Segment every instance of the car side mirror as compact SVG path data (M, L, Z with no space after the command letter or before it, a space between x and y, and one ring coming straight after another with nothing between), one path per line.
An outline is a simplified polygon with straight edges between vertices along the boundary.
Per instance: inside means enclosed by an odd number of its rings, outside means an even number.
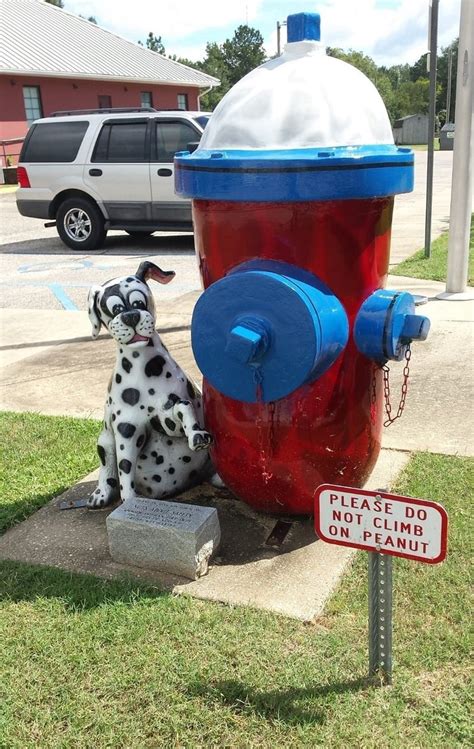
M191 142L187 144L187 150L191 153L192 153L197 149L199 145L199 141L195 141L197 142Z

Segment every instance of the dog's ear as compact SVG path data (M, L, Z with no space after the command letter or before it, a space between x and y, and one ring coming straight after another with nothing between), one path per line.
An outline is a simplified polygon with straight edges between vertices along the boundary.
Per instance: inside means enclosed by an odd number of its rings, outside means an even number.
M97 300L99 293L101 289L101 286L95 284L90 288L88 296L88 310L89 318L91 322L92 326L92 330L91 334L93 339L96 339L98 337L101 326L101 320L100 320L97 308Z
M135 275L140 281L147 282L150 278L162 284L168 284L175 276L175 271L163 271L158 266L153 263L148 261L143 261L140 265Z

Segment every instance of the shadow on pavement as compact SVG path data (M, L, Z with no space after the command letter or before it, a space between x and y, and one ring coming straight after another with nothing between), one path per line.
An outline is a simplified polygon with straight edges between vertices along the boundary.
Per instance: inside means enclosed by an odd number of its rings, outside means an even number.
M80 255L106 256L111 255L127 255L148 256L154 253L171 254L178 252L189 255L194 255L194 234L185 234L165 235L157 234L141 239L138 248L136 239L125 234L108 236L103 246L99 249L92 252L71 250L59 238L53 237L15 242L6 242L0 246L0 254L25 254L56 255L76 257Z

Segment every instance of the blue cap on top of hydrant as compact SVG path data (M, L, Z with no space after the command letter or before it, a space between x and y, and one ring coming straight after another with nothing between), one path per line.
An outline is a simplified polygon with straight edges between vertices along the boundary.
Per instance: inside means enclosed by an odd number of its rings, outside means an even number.
M297 42L307 40L320 41L320 15L316 13L311 13L301 12L303 13L292 14L287 17L287 39L288 43Z
M354 337L356 345L360 352L378 362L385 362L389 360L400 361L403 357L408 346L413 340L426 341L430 327L430 320L426 317L415 314L415 303L412 295L408 292L380 289L369 296L362 305L356 317L354 328Z

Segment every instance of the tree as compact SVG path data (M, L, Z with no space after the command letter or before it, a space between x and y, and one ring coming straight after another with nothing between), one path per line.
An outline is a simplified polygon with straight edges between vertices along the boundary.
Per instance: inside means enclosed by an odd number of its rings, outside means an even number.
M456 95L457 66L458 56L458 49L459 39L455 39L448 47L442 48L441 53L438 59L437 74L437 81L440 87L440 92L438 98L439 104L445 109L447 108L448 98L448 79L449 57L451 53L452 63L451 94L450 109L450 121L453 122L454 118ZM445 112L444 117L446 118L449 113Z
M221 81L220 86L212 89L209 93L202 97L201 101L203 108L213 110L228 90L243 77L252 70L262 64L266 58L263 46L263 37L259 31L247 25L241 25L236 30L232 38L226 40L221 46L215 42L209 42L206 46L206 55L203 61L196 66L202 71L217 78Z
M63 0L45 0L45 2L56 6L60 8L64 8L64 4Z
M165 48L162 42L162 37L154 35L154 33L150 31L146 40L145 45L148 49L154 52L164 55L165 53ZM139 45L143 46L143 42L139 41L138 42Z

